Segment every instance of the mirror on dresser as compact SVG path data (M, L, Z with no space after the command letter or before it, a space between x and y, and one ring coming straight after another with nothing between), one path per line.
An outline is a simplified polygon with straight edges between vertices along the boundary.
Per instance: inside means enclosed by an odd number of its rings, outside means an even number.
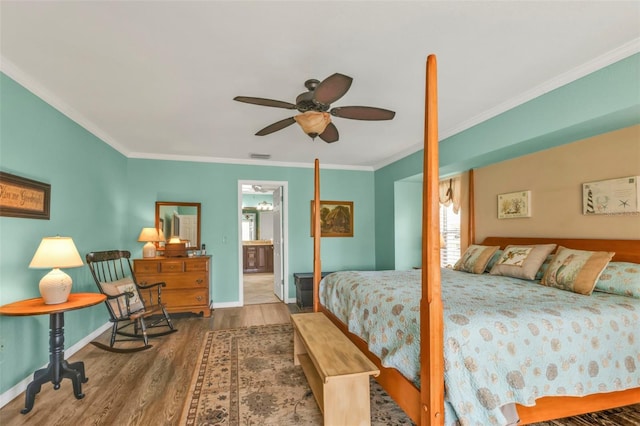
M191 247L199 250L201 246L201 204L188 202L164 202L156 201L155 220L155 224L157 228L162 230L167 242L173 237L178 237L181 242L187 243L187 247ZM165 246L162 241L158 246Z

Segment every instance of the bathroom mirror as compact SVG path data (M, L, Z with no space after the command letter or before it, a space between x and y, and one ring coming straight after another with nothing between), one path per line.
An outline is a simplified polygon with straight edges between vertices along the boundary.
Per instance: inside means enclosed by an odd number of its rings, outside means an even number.
M157 228L162 230L165 236L167 242L173 237L179 238L181 242L187 243L187 247L200 249L201 244L200 235L201 213L201 204L188 202L156 202L155 220L155 224ZM164 246L164 242L160 242L157 246Z

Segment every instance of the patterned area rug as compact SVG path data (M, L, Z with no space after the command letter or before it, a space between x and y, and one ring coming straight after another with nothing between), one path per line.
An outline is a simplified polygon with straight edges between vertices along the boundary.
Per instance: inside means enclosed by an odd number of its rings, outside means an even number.
M293 366L293 331L290 323L208 332L201 354L201 360L194 375L191 390L191 398L186 401L180 425L207 425L322 425L322 416L300 366ZM371 380L371 403L372 425L412 425L411 421L378 384Z
M272 325L208 332L201 351L200 359L191 384L191 397L186 401L180 424L201 426L210 425L322 425L322 416L300 366L293 366L293 333L291 324ZM640 403L626 407L562 419L537 423L531 426L590 426L594 425L621 426L640 426ZM411 421L376 382L371 380L371 403L372 425L413 425Z

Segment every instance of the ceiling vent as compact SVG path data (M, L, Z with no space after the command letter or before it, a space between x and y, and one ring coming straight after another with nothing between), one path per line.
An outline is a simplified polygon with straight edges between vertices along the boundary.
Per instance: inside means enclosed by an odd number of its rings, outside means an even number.
M251 153L250 156L250 158L255 159L267 160L271 158L271 155L269 154L263 154L255 153Z

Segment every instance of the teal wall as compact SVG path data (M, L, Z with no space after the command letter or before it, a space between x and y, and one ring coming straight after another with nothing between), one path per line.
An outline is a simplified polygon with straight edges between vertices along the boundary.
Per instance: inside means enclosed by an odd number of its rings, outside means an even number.
M640 54L636 54L552 91L460 133L440 141L439 146L440 175L445 176L484 166L556 146L576 141L640 123ZM422 173L423 149L375 172L376 238L376 269L395 269L395 242L394 227L388 225L396 222L394 215L394 182Z
M394 198L394 223L395 269L400 270L409 270L415 267L420 267L422 264L421 252L422 254L422 203L422 183L410 181L399 181L395 183Z
M123 156L4 75L0 73L0 169L5 172L51 184L50 220L0 217L0 305L39 296L38 281L49 271L27 268L43 236L71 236L81 256L98 247L111 248L122 246L126 239L133 241L138 237L128 233L127 224L129 220L127 182L127 159ZM0 317L0 393L7 390L48 362L49 317L45 315L26 317ZM65 314L65 346L69 347L104 324L107 317L105 307L101 305ZM86 267L65 270L73 279L73 292L96 292L96 287Z

